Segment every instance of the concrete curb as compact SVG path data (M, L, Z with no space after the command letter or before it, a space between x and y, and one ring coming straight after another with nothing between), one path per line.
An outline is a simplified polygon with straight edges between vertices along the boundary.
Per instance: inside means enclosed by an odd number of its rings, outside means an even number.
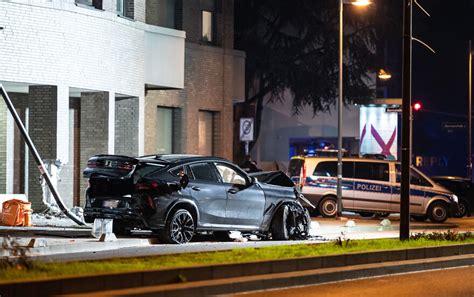
M298 272L290 272L220 279L205 281L200 281L177 284L130 288L131 289L113 290L102 291L65 295L66 296L79 296L83 297L88 296L206 296L224 294L229 294L270 289L285 288L295 286L313 285L332 282L370 277L374 277L399 273L403 273L446 268L471 265L474 265L474 255L462 255L458 256L444 257L432 259L422 259L360 265L355 265L343 267L309 270Z
M186 281L188 285L195 282L227 279L239 277L247 277L280 273L287 273L334 268L348 266L373 264L378 263L391 262L446 257L462 255L474 256L474 244L462 244L450 246L419 248L361 253L353 253L337 255L310 257L306 257L291 259L215 265L132 272L98 275L89 275L77 277L65 277L45 280L19 281L0 284L0 296L38 296L80 293L97 291L105 289L112 290L141 287L174 284Z
M156 239L137 238L123 239L118 241L106 242L101 242L97 239L90 239L82 240L70 239L68 243L60 242L58 243L51 239L39 238L28 238L26 239L18 239L17 242L23 247L28 248L28 254L32 259L49 255L60 254L65 254L85 252L91 252L104 251L124 248L144 246L148 246L152 244L156 244ZM0 250L0 257L10 256L11 254L9 249ZM0 245L2 241L0 237Z

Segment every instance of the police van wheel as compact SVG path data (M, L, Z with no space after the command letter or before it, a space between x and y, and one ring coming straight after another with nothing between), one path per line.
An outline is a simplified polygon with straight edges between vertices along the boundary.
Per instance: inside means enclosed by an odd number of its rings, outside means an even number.
M428 213L428 216L431 222L436 223L441 223L445 221L448 217L448 206L443 202L439 201L435 201L430 205Z
M333 197L326 197L321 200L319 204L319 210L320 214L324 217L335 217L337 213L337 203L335 198Z

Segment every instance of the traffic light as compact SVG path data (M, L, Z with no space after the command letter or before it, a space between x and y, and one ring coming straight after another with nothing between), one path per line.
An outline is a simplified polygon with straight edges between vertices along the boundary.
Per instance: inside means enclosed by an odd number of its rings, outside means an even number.
M417 102L413 104L413 110L415 111L419 111L422 107L421 103L419 102Z

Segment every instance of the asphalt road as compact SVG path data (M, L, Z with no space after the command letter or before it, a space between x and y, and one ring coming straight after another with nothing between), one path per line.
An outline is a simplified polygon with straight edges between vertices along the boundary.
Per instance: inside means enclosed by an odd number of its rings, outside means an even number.
M360 296L369 297L373 296L394 297L412 296L435 297L470 297L474 296L474 266L466 267L405 274L382 277L371 278L310 286L268 291L262 291L232 295L242 297L284 297L288 296L297 297L307 297L312 296L325 297Z

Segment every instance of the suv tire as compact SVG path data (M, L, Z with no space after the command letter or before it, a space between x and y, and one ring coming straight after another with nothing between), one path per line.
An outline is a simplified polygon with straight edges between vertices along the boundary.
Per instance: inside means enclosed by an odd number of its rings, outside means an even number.
M289 240L289 234L287 225L287 221L289 212L289 208L288 205L282 205L277 211L274 216L271 227L272 233L272 239L277 240Z
M166 222L164 230L160 230L158 233L158 238L160 242L174 244L184 244L189 242L193 237L195 233L195 227L194 218L188 210L184 209L179 209L174 212L170 214Z

